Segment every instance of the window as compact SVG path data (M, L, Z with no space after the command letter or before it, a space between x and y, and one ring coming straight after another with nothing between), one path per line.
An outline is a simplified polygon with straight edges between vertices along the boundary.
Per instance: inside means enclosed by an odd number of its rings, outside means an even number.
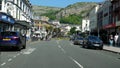
M19 0L17 0L17 6L19 4Z
M22 10L22 1L20 1L20 6Z
M2 8L2 0L0 0L0 11Z
M4 36L16 36L18 34L15 32L2 32L1 35Z

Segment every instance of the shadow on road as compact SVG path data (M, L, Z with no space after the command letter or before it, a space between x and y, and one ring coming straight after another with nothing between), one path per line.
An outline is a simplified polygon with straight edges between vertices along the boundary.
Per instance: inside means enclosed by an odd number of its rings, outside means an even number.
M0 52L20 52L16 49L12 48L2 48L1 50L0 48Z
M99 50L101 49L95 48L84 48L80 45L79 47L83 49L94 50Z

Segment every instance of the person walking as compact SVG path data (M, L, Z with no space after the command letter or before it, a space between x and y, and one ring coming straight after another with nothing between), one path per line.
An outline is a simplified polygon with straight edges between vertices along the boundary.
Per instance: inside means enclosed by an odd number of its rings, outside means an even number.
M110 35L109 40L110 46L113 46L113 35Z
M120 33L119 33L117 41L119 48L120 46Z
M118 34L116 32L116 35L114 37L115 46L119 45L118 44L118 40L117 42L118 38Z

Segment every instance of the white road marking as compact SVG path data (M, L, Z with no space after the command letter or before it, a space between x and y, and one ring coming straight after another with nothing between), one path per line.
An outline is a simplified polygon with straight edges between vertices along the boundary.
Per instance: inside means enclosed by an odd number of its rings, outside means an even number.
M84 68L81 64L71 57L69 55L69 58L81 68Z
M13 56L13 58L16 58L18 56Z
M72 46L74 44L71 43L70 45Z
M58 45L59 48L62 48L60 47L62 46Z
M66 52L59 44L58 46L65 54Z
M11 58L7 60L9 61L9 62L13 60Z
M61 49L65 54L66 52L62 47Z
M31 48L23 52L23 54L31 54L34 50L35 52L36 48Z
M19 56L21 54L19 53L16 55Z
M0 65L3 66L6 64L6 63L5 62Z

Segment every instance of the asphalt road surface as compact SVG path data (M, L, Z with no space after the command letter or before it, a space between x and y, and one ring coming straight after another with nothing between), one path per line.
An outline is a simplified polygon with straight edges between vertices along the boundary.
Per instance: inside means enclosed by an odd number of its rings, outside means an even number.
M0 68L120 68L120 55L115 53L105 51L101 50L87 49L82 48L81 46L73 45L71 41L65 40L52 40L50 41L38 41L32 42L27 44L27 48L21 51L8 51L10 50L6 51L2 51L0 54Z

